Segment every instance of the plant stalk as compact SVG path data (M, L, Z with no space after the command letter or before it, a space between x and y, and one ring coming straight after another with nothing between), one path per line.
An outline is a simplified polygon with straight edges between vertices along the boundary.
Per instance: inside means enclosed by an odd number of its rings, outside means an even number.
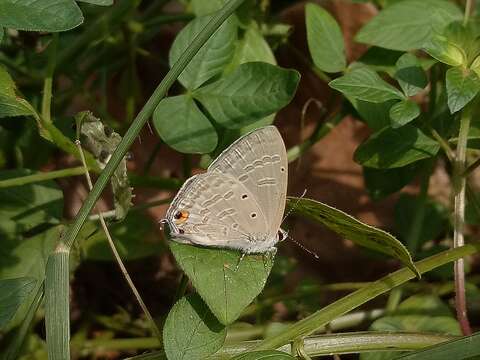
M464 246L465 199L466 185L466 178L464 175L466 164L466 158L467 142L472 113L472 104L469 104L463 109L460 120L460 127L453 172L454 204L454 231L453 248ZM465 290L464 258L459 258L454 264L455 288L456 295L455 298L455 304L457 316L463 335L471 335L471 330L467 314Z

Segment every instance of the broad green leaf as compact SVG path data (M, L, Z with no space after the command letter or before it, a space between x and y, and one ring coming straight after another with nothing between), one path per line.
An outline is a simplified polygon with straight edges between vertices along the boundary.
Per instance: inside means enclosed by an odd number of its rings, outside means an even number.
M75 117L77 129L77 137L81 139L82 146L90 152L96 160L100 169L104 169L122 139L118 133L105 126L100 119L95 117L90 111L84 111L77 114ZM123 157L110 179L113 196L116 220L123 220L127 214L132 204L132 189L130 185L127 173L127 164L126 157Z
M428 83L428 80L425 72L422 68L419 60L413 55L408 53L407 53L400 57L396 63L396 71L394 76L398 81L406 96L413 96L417 94L425 88Z
M34 289L37 282L36 278L26 277L19 277L21 278L4 279L0 280L0 331L12 319L19 307L32 292Z
M409 353L407 355L399 357L398 360L453 360L451 359L460 360L467 359L474 360L478 360L480 353L480 331L470 336L466 336L459 339L439 344L420 351Z
M7 28L11 28L19 30L56 32L69 30L79 25L83 22L83 16L79 7L73 0L44 0L40 1L24 0L2 0L0 3L0 25Z
M467 56L463 49L458 46L442 35L434 34L422 47L428 54L439 61L448 65L455 66L466 65L467 61Z
M443 0L405 0L394 4L384 9L374 18L363 27L356 36L357 41L394 50L401 50L405 51L410 50L419 49L434 31L439 32L447 25L451 22L462 18L462 14L460 10L456 5L449 1Z
M168 315L163 330L163 339L165 352L169 360L194 360L204 358L214 353L221 348L225 340L226 334L226 328L218 321L198 295L194 294L182 298L173 306Z
M350 240L359 245L381 253L386 254L401 261L406 266L410 268L415 274L419 274L413 263L411 256L403 244L390 234L384 231L363 223L342 211L317 201L303 198L289 198L287 204L296 213L321 224L333 231L342 237Z
M4 35L4 30L1 26L0 28L0 43L2 42Z
M159 242L158 235L155 231L155 225L150 218L138 211L136 212L130 212L123 221L109 225L109 229L118 251L122 259L129 260L140 259L149 256L159 254L164 247ZM101 227L99 222L87 222L82 229L80 236L84 238L80 243L81 253L86 259L100 261L113 261L113 257L105 235Z
M191 2L190 3L194 14L198 17L198 16L202 16L213 13L214 12L220 10L227 0L211 0L207 1L203 0L191 0Z
M216 131L209 119L200 111L193 98L189 95L180 95L178 96L164 98L158 105L155 110L153 116L153 123L158 134L162 140L174 149L183 153L208 153L213 151L217 147L218 137Z
M81 2L88 3L101 6L108 6L113 5L113 0L76 0L77 2Z
M284 69L274 65L260 62L248 62L240 65L235 71L216 82L197 89L193 94L195 98L199 100L217 123L228 128L241 128L279 110L288 104L294 96L300 77L299 73L294 70Z
M252 22L245 32L243 36L237 43L235 54L232 61L228 66L227 73L231 69L232 71L238 67L238 65L249 62L259 61L271 64L276 66L276 60L272 51L268 43L260 32L256 23Z
M452 114L460 110L476 96L480 89L480 79L475 72L468 69L464 69L460 67L447 69L446 78L446 84L448 99L448 106Z
M189 63L180 75L178 79L183 86L190 90L194 90L213 77L221 73L226 65L230 62L234 53L237 34L237 21L235 17L231 15L210 38L197 53ZM179 58L194 39L204 28L211 19L211 16L199 17L190 22L176 37L170 49L169 58L170 67L176 63Z
M420 248L426 241L434 240L445 231L448 223L448 212L442 205L429 199L427 199L424 205L424 217L422 223L415 225L420 228L419 230L417 243ZM416 210L419 206L419 202L418 198L411 195L402 194L395 205L395 230L401 240L405 243L409 240L411 230L415 220Z
M308 47L314 63L320 70L333 73L342 71L346 68L346 63L344 43L342 32L335 19L331 16L329 12L317 5L312 3L307 3L305 8L306 14L306 26Z
M393 77L396 70L396 63L400 57L405 53L401 51L392 50L374 46L372 46L355 62L350 66L359 65L367 65L369 68L378 72L384 72Z
M398 101L396 100L389 100L385 102L381 103L374 103L355 99L349 98L349 100L353 106L360 116L374 132L382 129L390 125L391 121L389 112L391 107Z
M354 158L356 162L364 166L375 168L391 168L402 167L419 160L435 156L438 152L440 147L436 141L427 136L419 129L409 124L397 129L387 128L373 134L363 143L358 147L355 153Z
M418 105L414 102L410 100L404 100L397 103L391 107L389 112L391 120L391 125L393 129L398 128L407 124L418 117L420 114L420 109Z
M476 73L479 78L480 76L480 56L477 56L473 62L472 63L470 67L470 69Z
M0 66L0 117L30 115L32 114L32 108L30 104L24 99L17 96L16 92L16 88L15 84L8 73L4 67ZM0 3L0 8L2 6Z
M420 169L424 166L423 162L419 161L403 167L388 169L377 169L366 167L363 168L363 172L364 182L370 196L374 200L379 200L391 194L400 190L412 181L418 174Z
M374 321L370 327L370 330L378 331L405 332L424 332L445 334L460 335L460 331L458 323L453 317L446 305L441 302L436 296L428 295L415 295L403 301L392 314L381 318ZM373 355L372 353L361 353L360 360L388 360L403 353L393 352L384 352Z
M0 278L17 278L26 276L35 278L37 281L35 288L23 303L8 326L10 328L18 325L23 319L36 292L38 286L40 286L45 276L45 268L48 256L53 250L62 230L62 226L55 226L35 236L19 240L18 238L10 240L2 239L2 246L0 249Z
M26 232L40 225L48 223L54 224L58 224L62 217L63 209L63 193L54 181L46 181L32 184L6 188L0 188L0 231L12 238L16 234ZM3 180L33 174L28 170L8 170L0 172L0 179Z
M295 358L287 353L275 350L262 350L258 351L253 351L235 356L230 360L294 360Z
M222 324L230 324L240 316L244 308L251 303L264 287L268 276L273 265L274 254L270 253L263 254L247 255L242 258L242 254L238 251L198 247L170 241L170 247L179 265L189 278L197 291L213 313Z
M329 86L341 92L345 95L356 99L376 103L382 103L389 100L396 99L404 99L404 95L397 89L386 82L374 71L366 67L359 67L348 72L343 76L338 78L330 82Z

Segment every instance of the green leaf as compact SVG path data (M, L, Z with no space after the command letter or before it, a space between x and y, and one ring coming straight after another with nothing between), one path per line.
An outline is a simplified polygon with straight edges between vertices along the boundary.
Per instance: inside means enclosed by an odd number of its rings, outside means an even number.
M364 182L370 196L374 200L379 200L391 194L400 190L414 179L424 165L424 162L419 161L403 167L388 169L377 169L365 167L363 169Z
M100 168L103 169L116 149L122 138L119 134L105 126L99 118L94 117L90 111L84 111L77 114L75 117L77 128L77 137L81 138L82 146L90 152L95 158ZM125 218L132 204L132 189L130 185L127 173L127 162L125 156L120 162L115 171L110 179L113 195L116 220L121 220Z
M335 19L330 15L328 11L317 5L312 3L307 3L305 8L306 14L306 26L308 47L314 63L320 70L333 73L342 71L346 68L346 63L344 43L342 32Z
M396 71L394 76L398 81L406 96L413 96L417 94L425 88L428 83L428 80L425 72L421 66L420 62L413 54L407 53L400 57L396 63Z
M130 212L122 222L113 223L109 227L110 232L115 242L118 251L122 259L129 260L141 259L150 256L160 254L164 246L159 242L158 235L155 230L155 225L150 218L138 211L136 212ZM80 236L84 238L80 243L80 248L83 256L88 260L103 261L114 261L113 257L104 232L101 228L99 223L91 222L87 222L82 229Z
M241 128L279 110L288 104L294 96L300 77L299 73L294 70L284 69L270 64L259 62L243 63L233 72L216 82L197 89L193 94L195 98L199 100L217 123L228 128Z
M415 295L403 301L391 315L380 318L373 322L369 329L376 331L407 332L423 332L460 335L460 331L458 323L453 317L446 305L441 302L436 296L428 295ZM361 353L360 360L387 360L402 354L397 352L383 352L372 357L372 353Z
M480 79L475 72L468 69L464 69L460 67L447 69L446 78L446 84L448 99L448 106L452 114L460 110L476 96L480 89Z
M63 226L55 226L50 229L30 238L6 240L2 238L2 246L0 250L0 278L4 279L8 278L31 277L37 280L35 288L32 292L20 306L12 321L9 324L9 328L17 326L23 319L35 295L37 289L41 284L45 276L45 268L49 254L53 251Z
M419 49L434 31L441 32L442 29L451 22L462 18L462 14L459 8L450 1L438 0L405 0L394 4L388 7L383 10L360 30L356 37L357 41L390 49L407 51L408 50Z
M391 124L392 128L398 128L407 124L418 117L420 114L420 109L417 104L410 100L404 100L397 103L390 108L390 112Z
M450 360L454 359L457 360L467 359L474 360L480 356L480 331L470 336L466 336L459 339L439 344L424 350L409 353L406 355L397 359L399 360Z
M69 30L79 25L83 22L83 16L79 7L73 0L44 0L40 1L22 0L2 0L0 3L0 25L7 28L11 28L19 30L56 32Z
M423 45L423 49L431 56L439 61L448 65L455 66L466 65L467 61L467 57L464 50L444 36L443 35L435 34Z
M245 307L251 303L264 287L272 266L273 265L274 254L245 255L241 260L242 255L239 251L205 248L182 244L171 240L170 247L179 265L190 279L194 287L213 313L222 324L230 324L238 318Z
M296 359L287 353L275 350L263 350L259 351L254 351L246 353L240 354L230 359L232 360L292 360Z
M232 60L225 72L230 72L237 68L239 65L244 63L258 61L276 65L276 60L272 51L268 43L263 36L258 28L258 25L253 21L245 31L243 38L238 41L235 53Z
M0 66L0 118L5 117L12 116L31 115L33 111L31 105L27 101L22 98L18 97L16 93L16 88L15 84L8 73L4 67ZM2 6L0 3L0 8Z
M3 329L6 324L12 319L19 307L32 292L34 290L37 280L30 277L19 277L21 278L6 279L0 280L0 329Z
M386 128L377 132L370 136L368 140L361 144L357 149L354 156L355 161L364 166L375 168L391 168L402 167L419 160L435 156L438 152L440 147L436 141L427 136L419 129L409 124L397 129Z
M381 103L393 99L404 99L404 95L397 89L386 82L374 71L366 67L361 67L352 70L344 75L330 82L329 86L341 92L345 95L356 99L376 103Z
M1 26L0 28L0 43L2 42L4 35L4 30Z
M164 98L158 105L155 110L153 116L153 123L156 130L161 139L171 147L176 150L183 153L207 153L211 152L216 148L218 140L217 132L207 117L201 112L193 99L190 95L181 95L177 96Z
M165 352L169 360L194 360L204 358L214 353L221 348L225 340L226 334L226 328L221 324L217 320L199 296L195 294L180 299L171 309L166 319L163 331L163 339Z
M113 0L75 0L78 2L82 2L96 5L103 6L108 6L113 5Z
M363 223L342 211L317 201L303 198L288 198L287 204L289 208L293 208L294 212L319 223L325 226L339 235L344 238L352 241L358 245L390 256L399 260L406 266L410 268L415 274L419 274L413 263L409 253L402 243L390 234L384 231Z
M28 231L36 227L47 223L58 224L62 217L63 209L63 193L54 181L46 181L39 183L32 183L27 185L5 188L0 188L0 227L0 231L12 238L16 234ZM0 172L0 180L10 179L21 176L29 175L33 172L24 169L20 170L9 170Z
M192 59L178 78L179 82L185 87L190 90L194 90L213 77L221 73L226 65L230 62L234 53L237 34L237 22L236 17L232 16L221 25L221 26L209 39ZM169 58L170 67L176 63L185 50L211 19L211 16L199 17L190 22L176 37L170 49Z
M191 4L193 12L197 17L199 16L203 16L209 14L210 14L221 9L221 7L225 4L227 0L211 0L207 1L203 0L191 0Z
M389 112L391 107L398 101L396 100L389 100L385 102L381 103L374 103L350 98L349 99L353 106L360 116L372 130L377 131L382 129L390 125L391 121Z

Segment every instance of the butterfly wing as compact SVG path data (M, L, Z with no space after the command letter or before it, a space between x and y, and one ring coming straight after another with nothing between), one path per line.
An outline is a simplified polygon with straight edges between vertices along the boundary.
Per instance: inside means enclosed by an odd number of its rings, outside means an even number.
M240 182L228 174L210 173L208 172L194 176L186 181L171 204L167 212L166 218L170 226L172 238L180 242L205 246L239 249L245 252L262 252L263 248L252 241L258 235L267 233L268 224L262 210L255 199L254 195ZM265 244L265 250L272 246Z
M271 238L276 236L281 224L284 212L286 199L288 172L288 161L284 142L280 134L275 126L267 126L255 130L240 138L226 149L219 156L208 168L208 173L215 173L230 174L242 184L254 195L268 222L268 234Z

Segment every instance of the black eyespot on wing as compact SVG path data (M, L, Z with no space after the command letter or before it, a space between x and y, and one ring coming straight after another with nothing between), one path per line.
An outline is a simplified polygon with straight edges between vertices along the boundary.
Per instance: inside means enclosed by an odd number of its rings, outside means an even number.
M256 213L252 213L250 214L251 218L256 218L257 216L257 214Z
M178 220L182 218L182 213L181 211L177 211L174 215L174 217L177 221Z
M281 172L285 172L285 167L282 166L280 169Z
M248 195L246 194L242 194L241 199L247 199L248 197Z
M184 234L184 230L182 229L178 229L179 234Z

